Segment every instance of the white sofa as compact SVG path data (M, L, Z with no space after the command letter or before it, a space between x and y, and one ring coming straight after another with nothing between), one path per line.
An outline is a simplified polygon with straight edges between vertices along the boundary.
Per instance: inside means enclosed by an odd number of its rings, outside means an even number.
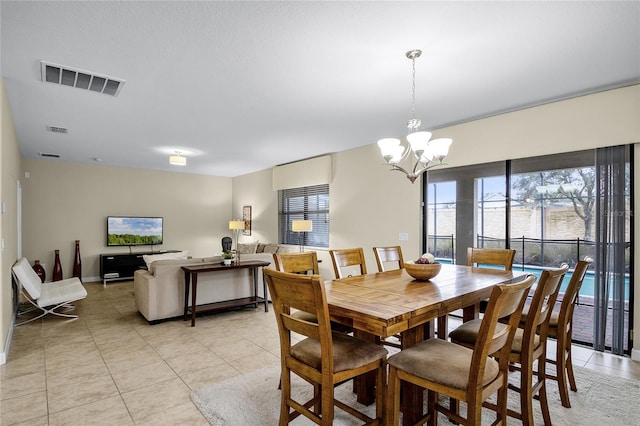
M168 259L157 260L150 262L148 270L137 270L134 274L134 289L136 308L151 323L170 318L181 317L184 311L184 273L181 266L201 264L207 262L223 262L220 256L202 258ZM198 280L197 305L251 296L253 292L253 275L250 269L231 270L199 275ZM267 262L273 266L273 252L290 252L299 250L296 246L261 244L257 244L255 249L248 253L240 253L241 260L259 260ZM258 273L258 296L263 297L263 278L261 273Z

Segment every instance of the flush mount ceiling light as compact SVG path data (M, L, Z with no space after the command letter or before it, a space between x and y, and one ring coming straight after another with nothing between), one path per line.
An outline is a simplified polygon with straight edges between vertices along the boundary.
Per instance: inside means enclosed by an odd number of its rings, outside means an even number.
M180 155L180 151L175 151L175 155L171 155L169 158L169 162L171 165L182 166L186 166L187 164L187 158L183 156Z
M405 173L407 178L413 183L423 172L433 167L442 165L453 139L445 138L430 140L432 133L427 131L417 131L421 124L421 120L415 117L415 59L421 56L422 51L417 49L406 52L406 57L412 61L412 117L407 123L408 133L406 137L406 146L397 138L387 138L377 141L381 154L391 169Z

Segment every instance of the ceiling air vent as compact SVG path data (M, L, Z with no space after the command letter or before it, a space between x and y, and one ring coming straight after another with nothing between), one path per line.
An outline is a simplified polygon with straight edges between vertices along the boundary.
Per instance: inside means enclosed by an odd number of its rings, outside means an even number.
M52 158L60 158L60 156L59 154L45 153L40 152L39 154L41 157Z
M66 134L68 133L68 129L63 127L51 126L47 126L47 130L54 133Z
M81 70L44 61L41 61L41 78L43 82L47 82L89 90L114 96L118 95L120 90L126 81L124 80L95 73Z

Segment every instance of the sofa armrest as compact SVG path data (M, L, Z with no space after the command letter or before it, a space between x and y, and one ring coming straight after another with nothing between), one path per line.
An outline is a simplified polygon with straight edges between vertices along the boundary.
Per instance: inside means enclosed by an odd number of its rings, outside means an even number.
M134 274L134 292L136 307L141 314L149 321L157 319L157 313L156 311L157 303L155 303L157 296L156 292L157 288L156 283L156 277L147 270L136 270Z

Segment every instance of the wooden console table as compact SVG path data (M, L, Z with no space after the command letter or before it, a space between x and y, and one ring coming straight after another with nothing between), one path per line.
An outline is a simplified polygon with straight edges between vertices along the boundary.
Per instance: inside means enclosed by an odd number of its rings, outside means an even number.
M258 269L269 265L269 262L263 261L240 261L229 266L219 263L210 263L199 265L183 266L182 269L185 274L184 321L188 320L188 314L191 313L191 327L195 327L196 314L204 312L224 310L231 308L249 305L253 305L257 308L260 303L264 303L266 313L268 310L268 303L266 283L263 279L263 291L264 297L258 297ZM242 298L216 302L198 306L196 303L198 274L234 270L238 269L250 269L253 273L253 296ZM189 304L189 294L191 286L191 304Z

